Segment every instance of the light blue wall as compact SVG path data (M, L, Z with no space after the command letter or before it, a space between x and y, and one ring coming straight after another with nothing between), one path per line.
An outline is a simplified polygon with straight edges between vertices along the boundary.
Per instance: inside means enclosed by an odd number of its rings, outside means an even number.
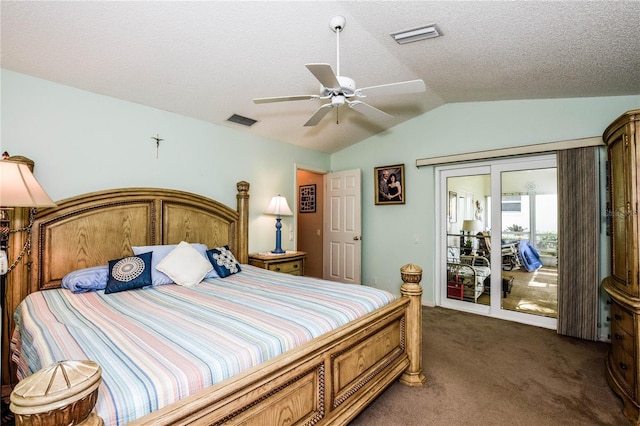
M408 263L415 263L423 268L423 304L435 304L434 267L436 259L435 234L435 167L415 167L416 159L467 152L599 136L612 121L626 111L640 107L640 96L619 97L510 101L448 104L332 155L331 168L336 171L357 168L362 170L363 216L362 279L364 283L378 282L376 286L397 293L400 283L399 268ZM406 205L374 205L374 167L405 163L405 179ZM416 234L421 243L415 244Z
M87 192L118 187L145 186L173 188L202 194L230 205L235 206L235 183L242 179L251 182L250 251L270 249L274 243L273 218L261 214L271 197L279 193L293 201L294 193L295 163L318 169L337 171L358 168L362 170L363 211L363 283L370 284L376 279L377 286L399 295L399 268L408 262L423 266L424 304L434 304L435 224L435 179L433 167L415 168L416 159L443 155L588 137L600 136L609 123L625 111L640 108L640 96L448 104L332 155L296 147L160 110L68 87L2 69L1 132L0 150L28 157L36 162L35 175L53 199L61 199ZM374 206L373 167L405 163L406 205ZM157 159L153 135L163 138ZM283 238L283 248L293 248L287 238ZM284 218L285 230L292 222L290 218Z
M1 132L0 150L30 158L36 162L34 174L51 197L57 200L88 192L120 187L159 187L190 191L210 197L231 206L236 206L236 181L245 180L251 184L250 223L250 251L262 251L275 247L275 218L262 214L272 196L282 194L293 203L294 189L294 163L303 164L321 169L329 169L330 155L254 136L229 128L189 118L176 114L76 89L2 69ZM157 134L162 138L157 159L155 142L151 138ZM293 243L283 237L283 248L291 249ZM284 218L286 230L293 218Z

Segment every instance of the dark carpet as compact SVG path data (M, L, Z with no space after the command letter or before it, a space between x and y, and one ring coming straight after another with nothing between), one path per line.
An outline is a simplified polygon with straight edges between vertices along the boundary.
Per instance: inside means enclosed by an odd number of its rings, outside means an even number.
M411 388L397 382L392 385L352 422L350 426L429 425L537 425L631 425L622 414L622 402L606 383L604 360L609 347L608 343L587 341L558 335L552 330L436 307L423 307L423 356L422 365L427 381L422 387Z

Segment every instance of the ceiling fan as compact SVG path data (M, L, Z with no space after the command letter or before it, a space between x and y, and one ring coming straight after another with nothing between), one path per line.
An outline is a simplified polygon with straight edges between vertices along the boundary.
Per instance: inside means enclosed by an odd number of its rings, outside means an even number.
M357 89L354 79L340 75L339 48L339 34L345 28L346 20L343 16L334 16L329 23L330 28L336 33L337 57L337 73L335 73L329 64L321 63L306 64L307 69L312 73L321 84L320 95L300 95L260 98L252 99L257 104L288 101L309 100L331 100L318 108L303 126L316 126L321 120L332 108L346 105L374 120L380 121L392 118L392 116L358 99L373 95L392 95L425 92L427 88L422 80L414 80L380 85Z

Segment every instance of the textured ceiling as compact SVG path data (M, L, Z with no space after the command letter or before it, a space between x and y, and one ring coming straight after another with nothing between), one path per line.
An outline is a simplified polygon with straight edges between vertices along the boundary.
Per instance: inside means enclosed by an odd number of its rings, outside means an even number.
M276 140L332 153L444 104L453 102L630 95L640 95L640 1L557 2L517 1L380 1L286 1L248 1L32 2L1 1L1 67L89 91L162 109ZM255 105L253 97L318 94L320 85L304 64L326 62L336 70L336 38L328 23L335 14L346 17L346 26L340 37L340 71L362 87L423 78L428 89L424 94L368 97L365 101L395 117L387 123L375 123L357 112L341 106L337 118L334 110L315 127L302 127L321 103L317 100ZM435 22L444 36L434 39L399 46L389 34ZM225 121L234 113L259 120L249 128Z

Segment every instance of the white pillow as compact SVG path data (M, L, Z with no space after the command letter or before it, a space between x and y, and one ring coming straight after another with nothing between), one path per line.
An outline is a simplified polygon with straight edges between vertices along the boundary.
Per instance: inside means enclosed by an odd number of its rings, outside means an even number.
M162 285L175 283L172 279L165 274L157 270L157 266L165 256L177 247L177 243L172 245L163 245L141 246L132 246L133 255L138 255L149 252L153 252L151 263L152 285ZM192 247L199 251L204 258L208 260L206 252L208 248L205 244L195 243L191 243ZM217 278L218 275L214 268L204 278Z
M194 286L201 282L204 278L213 268L212 264L187 242L182 241L157 264L156 269L162 272L171 278L176 284L188 287Z

